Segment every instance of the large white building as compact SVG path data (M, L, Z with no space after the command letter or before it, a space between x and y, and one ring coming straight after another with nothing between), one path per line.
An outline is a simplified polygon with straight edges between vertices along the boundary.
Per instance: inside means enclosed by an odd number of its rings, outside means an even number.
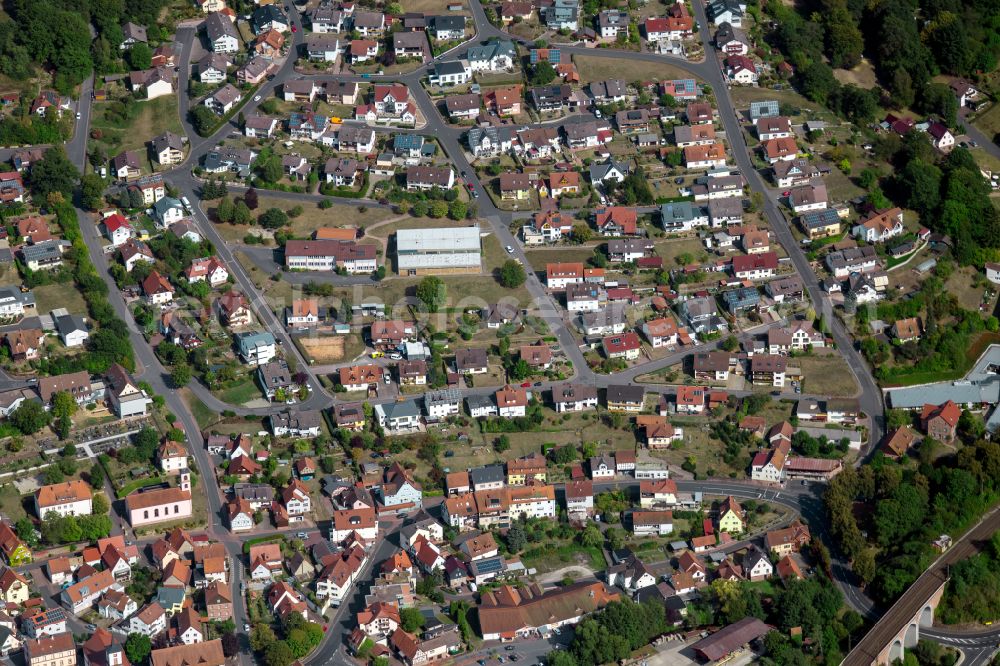
M361 245L351 241L323 240L291 240L286 243L285 250L286 267L293 270L331 271L341 267L349 274L374 272L377 268L377 257L375 245Z
M470 227L446 228L401 229L397 232L396 241L399 274L404 275L475 273L481 272L481 253L480 230L477 224Z
M48 514L53 512L62 517L92 515L92 497L89 485L79 479L67 482L43 486L36 491L34 500L36 513L40 519L44 519Z
M528 486L508 489L509 505L509 515L512 522L520 517L533 518L556 518L556 504L554 487L550 485L543 486Z

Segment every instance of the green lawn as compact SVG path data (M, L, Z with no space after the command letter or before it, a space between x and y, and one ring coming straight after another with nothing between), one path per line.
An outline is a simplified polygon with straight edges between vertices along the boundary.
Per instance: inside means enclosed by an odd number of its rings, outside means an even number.
M13 484L5 483L0 488L0 512L12 523L27 515L22 504L22 498Z
M180 391L182 397L188 406L196 420L200 429L204 430L219 420L219 415L214 412L203 403L190 389L182 388Z
M579 72L581 81L588 82L616 78L623 78L629 81L641 80L640 81L690 78L690 74L686 71L670 64L640 61L623 63L620 59L605 57L596 54L592 56L574 56L574 61Z
M790 364L798 364L803 373L803 390L808 393L841 397L849 397L855 395L858 390L855 380L842 356L838 353L826 354L818 351L810 355L803 355L791 360Z
M989 137L993 137L1000 132L1000 105L995 104L973 122L979 129Z
M250 376L247 379L228 388L215 392L216 396L224 402L234 405L241 405L262 395L259 388Z
M110 158L123 150L138 150L144 157L146 153L146 142L167 130L183 135L178 109L177 95L169 95L137 103L137 110L129 121L121 124L109 118L108 113L115 102L101 102L95 104L91 125L93 129L98 129L104 136L97 142L104 146Z
M604 570L608 565L599 547L586 547L572 543L568 544L556 547L550 544L526 550L522 555L522 559L527 567L534 568L540 573L545 573L576 564L595 570Z
M39 314L46 314L57 308L65 308L72 314L87 314L87 308L86 303L78 290L70 283L64 284L54 284L37 287L31 290L35 297Z

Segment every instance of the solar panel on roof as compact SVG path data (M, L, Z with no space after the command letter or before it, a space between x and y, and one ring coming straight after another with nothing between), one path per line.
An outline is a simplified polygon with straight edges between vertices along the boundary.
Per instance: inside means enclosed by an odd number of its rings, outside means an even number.
M478 574L498 573L503 570L503 560L499 557L495 557L477 561L473 563Z

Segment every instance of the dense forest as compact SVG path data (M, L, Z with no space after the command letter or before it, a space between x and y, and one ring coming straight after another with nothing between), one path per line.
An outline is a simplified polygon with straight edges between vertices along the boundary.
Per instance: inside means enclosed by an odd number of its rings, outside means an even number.
M935 555L930 543L942 534L959 535L996 500L1000 486L1000 443L979 441L961 448L956 455L936 457L941 445L926 437L918 450L918 466L905 469L877 456L873 464L858 469L848 468L832 480L824 498L832 532L843 554L851 561L852 569L877 602L887 604L899 596L924 570Z
M29 79L35 72L35 66L40 65L53 70L55 87L61 92L68 93L88 76L96 65L104 71L118 56L118 45L123 40L121 25L125 20L152 27L168 0L5 0L4 9L13 20L0 22L0 73L19 81Z
M920 339L900 344L891 344L878 337L864 337L860 346L877 379L884 382L898 382L917 373L943 373L962 370L968 367L967 353L980 332L987 328L996 329L996 321L991 324L976 311L963 308L954 294L947 291L940 276L931 276L925 280L917 291L909 293L909 298L895 302L881 302L874 309L860 308L857 314L858 331L868 331L870 319L877 318L892 322L910 317L922 316L924 330Z
M995 67L1000 49L1000 13L994 0L806 0L795 9L778 0L769 0L765 8L772 21L767 39L784 53L796 70L797 82L805 95L814 101L826 104L851 120L870 120L874 101L898 108L909 107L924 113L941 113L936 107L946 103L940 84L931 84L931 78L939 73L972 78ZM878 94L849 85L841 86L833 76L833 68L851 68L860 63L863 54L871 59L885 94L883 99L874 98Z
M819 577L792 582L771 592L754 583L717 580L703 590L701 598L689 606L688 626L728 625L747 617L757 617L777 628L765 637L762 663L777 666L812 663L821 655L825 663L839 663L864 621L854 611L844 611L841 593L827 578ZM626 600L612 603L606 608L585 619L577 627L569 649L553 651L548 658L551 666L571 666L612 663L625 659L635 650L674 628L667 623L662 605L654 602L639 604ZM792 628L802 628L804 638L811 639L808 646L787 637Z
M982 552L955 564L950 571L951 578L937 613L938 619L946 624L974 622L991 622L1000 616L1000 533L996 533L992 537L987 548Z

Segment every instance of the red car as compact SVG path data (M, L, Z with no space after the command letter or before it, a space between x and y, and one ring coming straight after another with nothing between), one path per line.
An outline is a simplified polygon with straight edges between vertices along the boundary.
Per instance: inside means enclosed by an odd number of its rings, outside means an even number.
M297 31L297 27L294 25L291 26L291 31L292 33L296 33Z
M529 382L525 382L520 385L523 388L527 388L531 387L531 383Z
M782 196L785 197L789 196L790 194L790 190L782 192Z

